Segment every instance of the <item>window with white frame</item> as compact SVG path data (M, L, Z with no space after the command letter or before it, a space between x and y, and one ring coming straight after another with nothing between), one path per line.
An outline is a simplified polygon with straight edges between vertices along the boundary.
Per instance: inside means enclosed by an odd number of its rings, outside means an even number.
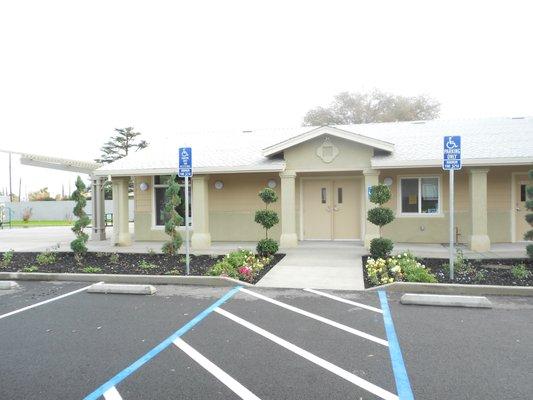
M415 177L411 178L400 178L400 202L401 214L436 214L440 212L440 202L439 177Z
M154 215L154 226L164 226L165 222L165 214L164 210L166 201L166 197L165 193L168 186L169 175L164 176L158 175L154 176L153 193ZM181 204L175 209L183 219L182 226L185 226L185 195L184 178L176 177L176 182L178 182L180 186L180 192ZM191 192L191 186L189 183L189 215L191 215L191 205L192 201ZM189 218L189 225L193 224Z

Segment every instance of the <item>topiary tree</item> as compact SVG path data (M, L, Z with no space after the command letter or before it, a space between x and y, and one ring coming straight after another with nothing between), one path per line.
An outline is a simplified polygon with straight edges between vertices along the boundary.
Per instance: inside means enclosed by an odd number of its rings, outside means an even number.
M87 203L85 195L86 191L86 187L79 175L75 183L76 189L72 194L71 197L76 203L72 213L78 218L75 222L72 231L75 233L76 237L70 244L70 246L78 263L80 263L83 256L87 251L86 243L87 243L89 236L82 231L90 224L90 220L84 210Z
M168 186L165 192L166 202L164 208L165 229L165 233L170 236L170 240L164 243L162 250L165 253L169 255L173 255L177 253L182 244L182 238L178 230L184 220L177 211L177 207L181 204L180 190L180 186L175 179L175 175L172 175L167 182Z
M265 209L256 211L255 216L255 222L261 224L265 230L265 238L259 241L256 248L258 254L262 256L270 256L274 254L278 251L279 247L278 243L274 240L268 237L268 231L279 222L279 217L275 211L268 209L269 204L276 202L278 198L276 192L269 188L265 188L259 192L259 196L265 204Z
M378 185L372 186L370 190L370 201L373 203L378 204L378 207L373 208L368 211L367 220L373 224L379 226L379 238L372 239L370 245L370 251L371 257L375 259L380 258L386 259L392 251L393 247L393 243L390 239L382 238L382 227L394 220L394 215L391 209L383 206L383 204L389 201L391 197L391 190L387 185L379 184Z
M533 184L528 185L526 190L527 196L526 203L526 207L529 211L533 211ZM533 213L528 213L525 217L526 221L533 227ZM533 240L533 229L532 229L525 233L524 238L526 240ZM526 248L528 254L530 258L533 258L533 244L529 244ZM530 170L528 174L530 180L533 180L533 170Z

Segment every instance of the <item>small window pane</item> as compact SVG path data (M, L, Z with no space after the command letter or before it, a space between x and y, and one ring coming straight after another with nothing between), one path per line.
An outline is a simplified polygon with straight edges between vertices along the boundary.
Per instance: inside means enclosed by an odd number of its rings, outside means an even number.
M342 196L343 194L341 186L340 188L339 186L337 196L337 200L338 204L342 204L343 200L343 196Z
M326 194L326 188L322 188L321 191L321 200L322 204L326 204L327 199Z
M401 179L401 191L402 213L418 213L418 179Z
M525 202L526 200L526 186L525 184L521 184L520 187L520 200L521 202Z
M422 202L421 207L421 213L438 213L439 205L438 201L439 197L438 189L438 178L421 178L421 198Z

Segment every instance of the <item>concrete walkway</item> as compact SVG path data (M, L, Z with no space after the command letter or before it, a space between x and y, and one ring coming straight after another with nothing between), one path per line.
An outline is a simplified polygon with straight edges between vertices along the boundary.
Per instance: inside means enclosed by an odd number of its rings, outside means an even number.
M287 255L258 282L257 286L267 287L292 288L335 289L342 290L364 290L362 262L360 257L367 253L360 242L323 242L313 241L311 242L301 242L297 248L281 249Z

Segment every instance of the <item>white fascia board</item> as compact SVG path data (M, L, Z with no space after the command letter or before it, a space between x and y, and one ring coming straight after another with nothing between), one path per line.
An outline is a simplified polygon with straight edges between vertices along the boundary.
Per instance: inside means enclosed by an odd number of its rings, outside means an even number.
M193 168L193 174L214 174L249 173L281 172L285 170L285 163L266 166L247 166L225 167L197 167ZM110 170L98 170L94 172L94 176L141 176L164 175L172 174L177 172L177 167L175 168L138 169Z
M462 166L502 166L525 165L533 163L533 157L509 157L505 158L490 158L468 159L462 159ZM372 159L371 164L372 168L381 168L394 169L416 167L442 167L443 159L415 160L397 161L393 160L381 161Z
M320 136L326 134L344 139L353 142L365 145L389 152L394 152L394 144L358 134L333 127L325 126L323 127L316 128L287 140L265 148L262 152L263 156L267 157L279 153L288 148Z

